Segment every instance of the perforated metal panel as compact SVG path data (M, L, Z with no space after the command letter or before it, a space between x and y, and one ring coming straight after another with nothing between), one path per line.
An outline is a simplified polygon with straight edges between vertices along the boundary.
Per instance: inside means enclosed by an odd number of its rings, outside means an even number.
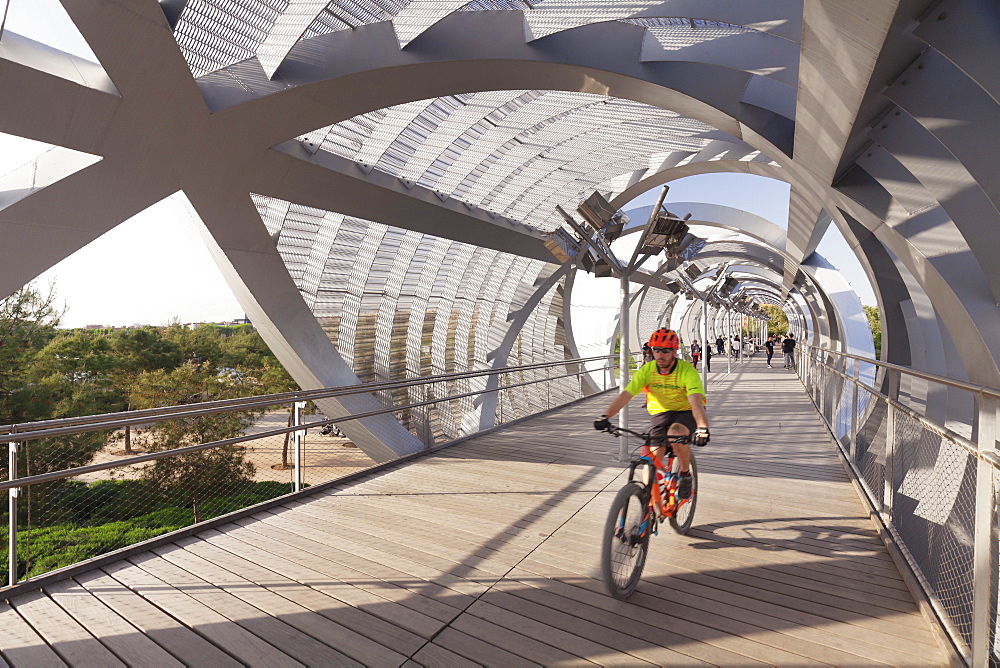
M636 336L641 342L646 340L650 333L661 326L661 318L669 303L673 301L675 295L668 291L655 288L649 288L642 300L636 325Z
M279 16L287 8L288 0L191 0L185 6L174 32L177 42L195 77L255 56L258 47L267 37Z
M253 199L302 295L346 361L362 379L382 381L487 368L511 326L510 313L521 309L537 288L533 285L545 263L532 260L255 195ZM471 397L402 412L401 417L408 429L427 443L442 442L478 429L480 404ZM564 358L565 335L549 294L529 320L523 335L531 339L530 345L519 347L517 357L524 364ZM380 393L379 400L388 406L485 388L484 380L454 382L435 387ZM541 397L552 400L551 390L536 390L527 404L532 411L542 409Z
M659 155L679 151L696 154L709 144L707 126L672 112L629 101L588 94L553 91L510 91L459 95L414 102L364 114L302 137L324 150L378 169L503 216L549 231L559 224L553 214L555 205L572 207L595 190L613 190L619 176L660 164Z

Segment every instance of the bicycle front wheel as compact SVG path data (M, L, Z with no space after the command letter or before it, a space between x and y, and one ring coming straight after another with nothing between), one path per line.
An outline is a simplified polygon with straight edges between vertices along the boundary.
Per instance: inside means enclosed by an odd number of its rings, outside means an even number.
M686 534L692 525L698 494L698 479L694 453L690 454L690 471L692 478L692 492L689 499L680 503L673 514L669 518L669 522L672 528L679 534Z
M601 572L607 590L613 597L624 600L632 594L638 584L646 559L650 534L654 528L655 514L648 512L648 490L639 482L631 482L618 492L611 506L604 533L601 560Z

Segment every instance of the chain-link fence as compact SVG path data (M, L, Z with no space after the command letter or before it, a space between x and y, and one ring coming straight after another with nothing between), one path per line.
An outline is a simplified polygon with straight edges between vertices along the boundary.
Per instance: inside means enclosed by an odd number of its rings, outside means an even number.
M997 627L997 478L1000 468L995 431L999 391L804 345L798 370L808 393L841 447L873 508L878 512L957 649L971 665L1000 664ZM934 398L960 391L972 394L978 409L967 424L949 418L947 427L928 419ZM977 435L974 443L966 435Z
M598 391L609 371L600 371L596 383L583 368L583 359L421 379L185 405L10 426L0 431L9 455L0 465L0 488L8 492L10 501L0 512L0 583L14 583L297 491L372 467L377 463L351 442L349 420L389 412L428 447L565 404ZM386 409L333 419L319 413L312 400L373 391Z

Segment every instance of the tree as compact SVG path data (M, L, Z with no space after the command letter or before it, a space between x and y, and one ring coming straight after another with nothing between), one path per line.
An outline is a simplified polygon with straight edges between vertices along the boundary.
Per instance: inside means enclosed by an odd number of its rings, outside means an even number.
M178 323L173 323L163 333L164 340L169 342L181 349L184 361L217 366L222 366L222 353L219 328L208 324L201 324L192 329Z
M109 337L115 354L116 363L111 373L112 380L126 399L125 411L131 411L134 407L129 399L133 394L141 373L159 370L170 370L179 367L185 359L182 347L175 341L167 340L158 328L147 327L116 331ZM124 444L123 453L127 455L135 454L132 445L132 427L127 425L122 433Z
M787 335L789 326L788 320L786 314L777 306L770 304L764 304L760 307L769 315L769 324L768 329L771 334L778 334L783 336Z
M231 445L156 460L143 468L142 476L170 501L190 503L196 522L202 519L201 505L207 499L228 496L253 479L256 467L244 458L245 446ZM209 365L186 364L175 369L143 372L133 387L129 402L139 409L233 398L244 396L238 383L229 378L220 378ZM157 422L144 429L145 443L150 451L158 452L235 437L243 434L259 413L254 411L239 411Z
M233 368L239 367L260 368L278 361L258 333L248 326L243 326L239 328L229 328L232 332L220 339L219 343L221 355L219 362L221 366Z
M0 301L0 422L7 424L49 417L50 409L24 401L31 393L23 391L29 383L29 371L37 353L53 336L61 315L54 305L56 294L52 285L45 295L29 284Z
M153 327L143 327L115 331L110 338L112 348L117 359L117 367L126 372L150 371L159 369L170 370L179 367L186 359L182 344Z
M21 391L31 390L33 399L40 403L44 401L52 417L71 417L121 411L126 405L124 396L110 377L117 363L106 335L77 330L68 332L61 332L37 353L27 373L28 382ZM104 446L111 431L101 431L35 442L28 453L32 460L32 471L40 474L42 468L53 470L86 464L99 449Z
M57 363L69 364L68 359L60 360L41 354L57 335L56 328L62 313L55 307L55 290L51 285L45 294L29 284L0 302L0 424L21 423L102 412L108 404L107 388L89 382L78 382ZM107 432L95 432L60 436L26 442L18 455L18 477L44 473L82 465L89 462L106 441ZM56 506L52 501L66 481L56 481L29 486L18 511L26 516L30 513L34 522L44 522ZM0 459L0 473L5 479L9 474L7 456Z
M867 317L870 328L872 333L876 359L881 359L881 350L882 334L880 313L878 307L864 305L863 308Z
M234 376L240 379L244 384L256 386L259 394L270 394L296 390L298 386L270 350L259 334L246 325L220 339L221 364ZM292 467L289 458L289 446L292 432L286 432L284 436L281 462L270 467L277 470L285 470ZM294 407L289 405L288 427L293 426ZM310 402L307 412L315 412L315 408Z
M76 416L130 410L128 399L130 389L142 371L177 368L184 360L179 347L170 342L164 341L158 329L147 327L137 329L113 331L74 330L59 332L36 356L31 369L35 386L51 385L61 379L68 386L73 401L64 398L62 407L66 415ZM123 434L126 454L134 454L131 445L131 429L126 427Z

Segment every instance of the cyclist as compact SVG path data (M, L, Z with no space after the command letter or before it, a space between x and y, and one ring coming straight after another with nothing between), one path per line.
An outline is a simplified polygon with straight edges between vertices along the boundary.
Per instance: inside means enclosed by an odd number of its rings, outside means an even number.
M654 436L672 436L691 435L691 442L698 446L706 445L710 438L708 418L705 408L705 393L698 373L690 363L676 357L680 344L676 331L661 328L653 332L648 343L653 353L653 361L643 365L635 374L624 391L611 402L606 413L594 421L594 428L602 432L612 427L609 419L618 413L639 392L645 390L647 397L647 410L652 415L649 433ZM674 443L672 447L679 461L681 473L677 492L680 499L690 498L692 487L690 468L690 446L686 443ZM662 439L654 439L653 454L662 457L666 450Z

